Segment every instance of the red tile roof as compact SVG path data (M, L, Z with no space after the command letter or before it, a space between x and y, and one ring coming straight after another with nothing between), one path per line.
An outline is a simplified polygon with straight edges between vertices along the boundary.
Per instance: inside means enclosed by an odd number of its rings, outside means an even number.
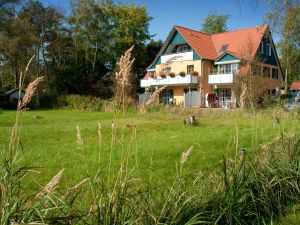
M220 52L219 51L224 44L228 44L228 46L227 51L228 51L240 56L240 58L243 58L243 56L247 52L251 54L251 57L254 57L256 53L260 43L267 29L266 25L262 26L261 26L243 29L226 32L211 35L212 40L214 44L216 52ZM250 50L248 49L251 48Z
M251 53L251 57L254 57L263 36L267 29L267 25L262 25L264 26L260 26L231 31L210 35L202 32L193 30L179 26L175 26L176 30L181 34L190 45L199 55L202 58L214 60L218 58L224 52L220 53L218 52L224 44L228 44L227 52L240 56L239 58L243 58L243 54ZM251 48L251 50L248 49Z
M188 43L198 54L201 58L209 59L213 60L217 58L217 54L213 43L211 37L211 35L198 31L193 30L179 26L175 26L176 30L181 34Z
M290 90L300 90L300 81L297 81L293 83L292 84L290 88Z

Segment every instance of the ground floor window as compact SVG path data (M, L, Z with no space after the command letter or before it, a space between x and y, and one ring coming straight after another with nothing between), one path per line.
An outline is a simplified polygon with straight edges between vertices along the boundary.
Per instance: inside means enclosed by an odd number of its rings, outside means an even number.
M185 90L184 88L184 92L185 94L193 91L197 91L197 88L189 88L191 89L186 88Z

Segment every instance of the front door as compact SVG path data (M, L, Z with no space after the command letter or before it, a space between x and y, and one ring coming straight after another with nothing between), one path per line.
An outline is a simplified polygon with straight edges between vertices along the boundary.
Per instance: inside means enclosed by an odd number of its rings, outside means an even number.
M167 89L163 90L160 94L160 103L165 104L172 104L174 100L174 93L173 89L168 89L166 90Z
M230 108L231 106L231 89L229 88L223 88L218 90L218 95L219 107L224 108Z

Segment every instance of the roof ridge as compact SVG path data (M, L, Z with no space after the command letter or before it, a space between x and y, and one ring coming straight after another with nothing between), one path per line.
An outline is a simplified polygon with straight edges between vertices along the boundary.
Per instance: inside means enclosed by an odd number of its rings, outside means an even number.
M218 35L226 33L235 32L245 30L256 28L268 27L268 25L267 24L263 24L263 25L256 26L244 28L238 29L227 31L226 31L219 33L211 34L211 36Z
M175 27L178 27L186 29L192 31L204 34L210 36L212 36L210 34L200 31L185 27L179 25L175 25Z

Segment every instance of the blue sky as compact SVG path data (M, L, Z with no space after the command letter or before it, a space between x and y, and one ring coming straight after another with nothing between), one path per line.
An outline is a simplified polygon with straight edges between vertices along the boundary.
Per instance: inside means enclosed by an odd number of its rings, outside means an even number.
M244 28L263 24L265 15L268 10L264 0L183 0L134 0L134 2L140 5L146 5L149 13L153 18L150 24L149 30L152 35L155 35L154 39L160 39L164 40L173 26L175 25L179 25L193 29L198 30L200 29L205 17L210 13L223 14L231 15L227 24L229 30ZM69 12L70 9L69 0L43 0L41 1L47 5L53 6L59 9L63 12ZM118 2L124 3L133 1L119 0Z

